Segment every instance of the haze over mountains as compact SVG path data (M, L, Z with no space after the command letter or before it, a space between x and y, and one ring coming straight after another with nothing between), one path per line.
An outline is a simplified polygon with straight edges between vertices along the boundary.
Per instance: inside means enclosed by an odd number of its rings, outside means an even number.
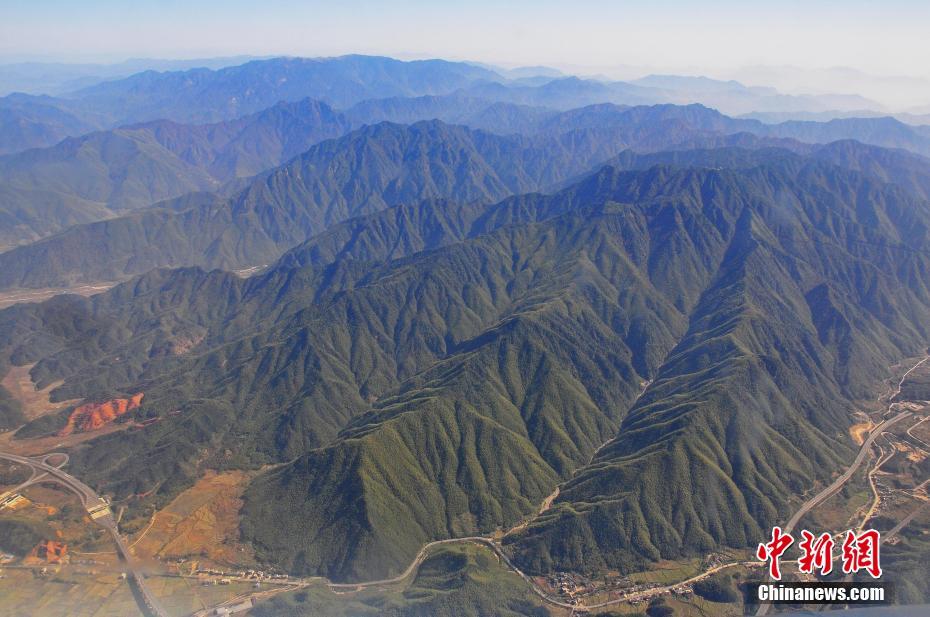
M232 60L224 59L203 63L203 68L157 72L152 70L63 92L52 85L44 92L55 96L13 94L0 98L0 134L3 152L50 145L66 136L76 136L90 127L98 129L165 118L184 123L201 123L228 120L259 111L281 101L294 101L311 96L341 110L368 99L456 94L478 99L563 109L608 102L624 105L701 103L730 114L830 114L839 117L857 113L872 116L883 111L882 105L854 95L785 95L771 88L747 87L738 82L669 75L652 75L629 82L605 81L555 74L544 67L511 72L469 64L435 60L407 62L371 56L345 56L325 59L275 58L222 67Z
M817 143L846 138L930 154L930 135L893 119L843 119L826 123L790 122L774 125L728 117L700 105L628 107L600 104L563 112L455 95L365 100L342 113L311 99L277 105L237 120L204 125L156 121L69 139L53 147L0 158L0 188L6 195L1 210L7 223L2 239L7 245L21 244L60 232L47 240L0 255L0 286L43 287L121 278L159 266L201 265L208 267L245 268L267 264L295 243L344 218L416 198L497 199L509 194L549 188L589 170L627 148L643 151L745 143L780 145L799 152L806 148L799 142ZM380 121L417 122L427 117L473 126L472 132L443 126L427 137L412 135L410 145L399 145L389 131L374 128ZM344 135L357 126L354 136L314 150L276 171L258 175L326 138ZM470 160L439 159L440 151L405 151L429 143L452 150L464 147ZM350 165L348 177L330 178L332 165ZM129 214L122 213L158 203L156 207ZM371 165L383 169L370 178Z
M325 138L341 135L349 129L348 121L326 105L310 100L282 104L236 120L204 125L182 125L169 121L156 121L69 138L50 148L30 150L14 156L0 157L0 185L6 193L1 212L5 222L0 242L13 243L36 239L74 224L104 219L123 211L135 209L192 192L213 191L238 178L248 177L285 161ZM28 204L49 203L49 208L32 216Z
M835 477L856 455L848 432L860 401L873 400L891 365L928 349L930 330L930 130L889 117L767 123L720 112L850 110L869 102L856 97L787 97L769 89L671 75L608 83L529 70L505 73L466 63L347 56L333 59L273 58L217 69L141 73L54 97L11 95L0 100L8 151L0 165L0 290L20 290L119 281L112 289L89 298L65 294L0 310L0 376L25 365L37 389L51 388L52 400L100 402L144 392L133 431L121 427L68 444L68 471L125 507L125 521L145 520L209 471L252 471L236 514L239 537L267 568L347 582L377 580L402 573L424 545L435 540L498 533L506 556L530 575L636 573L665 560L698 560L722 550L752 548L789 514L792 500ZM0 385L0 423L14 443L60 434L72 408L33 417Z

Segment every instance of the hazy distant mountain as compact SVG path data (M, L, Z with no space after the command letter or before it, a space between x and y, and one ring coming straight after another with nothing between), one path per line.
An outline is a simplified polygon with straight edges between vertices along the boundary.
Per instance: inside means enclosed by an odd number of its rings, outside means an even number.
M779 113L822 113L833 114L863 110L881 110L883 105L858 95L840 95L832 94L810 95L786 95L771 87L748 87L734 80L722 81L700 76L651 75L630 82L638 85L665 90L670 98L668 102L682 104L698 102L726 113L736 115L753 112L758 113L772 112Z
M35 61L0 64L0 96L15 92L39 95L56 95L63 94L104 81L125 77L142 71L151 70L165 71L198 68L216 69L241 64L255 58L248 56L179 60L138 58L116 63L88 63L76 64L72 63Z
M48 287L80 280L113 280L160 266L199 265L211 267L240 268L268 263L299 242L346 218L428 198L454 198L463 202L490 202L511 194L544 189L575 177L629 147L652 149L730 144L729 138L688 127L679 122L590 127L566 125L565 131L528 136L503 136L427 120L410 126L385 123L362 128L341 138L320 143L283 166L255 178L244 190L225 202L213 200L191 207L186 200L93 224L77 226L33 244L0 254L0 286ZM97 247L92 253L81 248L87 246Z
M482 83L468 88L466 92L470 95L482 98L526 105L554 108L563 110L598 103L608 102L627 105L645 105L664 101L662 93L653 89L620 82L603 82L575 77L563 77L548 81L540 85L492 83Z
M255 61L214 71L205 69L162 73L148 71L123 79L96 85L76 92L71 97L83 105L93 105L123 122L165 118L185 122L204 122L230 119L266 108L280 101L291 101L309 97L324 101L333 106L345 108L364 99L449 93L479 81L501 80L497 73L468 64L434 60L403 62L389 58L353 55L330 58L279 58Z
M735 81L724 82L702 77L654 75L631 82L585 79L544 70L503 74L472 64L430 60L406 62L381 57L345 56L333 58L273 58L215 70L206 68L164 72L149 71L83 88L58 99L25 98L69 115L94 128L108 128L124 124L164 119L187 123L215 122L253 113L277 103L311 97L343 109L371 99L393 99L454 94L463 106L430 116L415 117L467 123L468 99L563 110L595 104L612 103L621 105L680 104L699 103L732 114L789 114L793 117L819 113L835 118L862 109L866 115L882 106L861 97L841 95L786 95L771 88L747 87ZM29 128L11 129L6 153L29 147L48 145L57 138L79 134L87 127L62 125L61 121L48 127L6 99L0 97L0 110L7 110L4 123L14 127L25 123ZM367 119L406 120L399 110L384 109L382 114L371 113ZM492 128L493 118L480 128Z
M840 66L821 69L795 66L748 66L734 72L733 77L744 83L772 87L784 92L806 92L817 94L832 92L849 92L851 88L858 94L877 101L890 109L904 110L925 104L930 98L930 82L927 78L898 75L873 75L854 68Z
M890 117L924 131L930 123L930 114L902 113L889 113L865 109L863 110L841 112L837 111L821 112L753 112L739 115L738 117L760 120L769 124L781 123L791 121L806 121L825 122L836 119L859 118L875 118Z
M930 157L930 127L912 126L887 116L844 118L821 122L805 122L791 121L771 124L752 118L733 118L700 104L680 105L640 105L634 106L600 103L557 112L548 108L519 103L500 103L493 105L487 102L502 91L509 91L505 85L494 84L447 96L375 100L362 102L346 112L356 123L383 120L406 122L436 118L502 134L516 133L529 134L568 130L573 128L626 127L632 132L638 130L656 132L656 122L664 122L663 131L674 130L671 124L678 121L682 130L697 130L731 134L743 132L771 138L785 138L811 143L825 143L851 139L887 148L901 148Z
M106 127L109 120L89 112L71 110L59 100L49 97L37 97L21 95L11 95L0 99L0 155L19 152L32 148L46 147L56 144L66 137L83 134Z
M254 61L218 69L198 68L160 72L150 70L83 88L55 98L20 94L0 98L0 154L53 145L65 137L81 135L89 131L161 119L185 123L206 123L230 120L260 111L282 101L289 102L313 98L343 109L365 99L445 94L476 83L503 79L494 72L470 64L431 60L404 62L388 58L367 56L344 56L334 58L278 58ZM37 114L36 107L47 109L43 114ZM180 61L176 66L190 66Z
M930 134L918 127L910 126L890 117L876 118L848 118L836 119L825 122L814 122L792 121L751 129L758 134L790 138L813 143L823 143L847 139L853 139L866 143L885 147L906 149L924 156L930 156Z
M925 156L930 156L930 131L924 127L911 126L890 117L836 119L825 122L808 122L792 121L775 124L767 124L748 118L733 118L701 105L694 104L685 106L670 105L642 106L628 108L609 105L596 105L569 111L547 118L538 126L536 130L546 130L558 126L609 126L617 125L650 127L662 117L669 121L677 120L692 128L728 134L744 132L764 137L790 139L808 143L827 143L844 140L853 140L886 148L900 148Z
M319 141L342 135L349 130L348 120L325 104L310 100L291 103L281 103L261 112L232 121L206 125L183 125L168 121L158 121L70 138L50 148L32 150L0 158L0 214L6 223L0 230L0 244L21 244L60 230L70 225L108 218L122 210L138 208L191 192L217 190L230 180L251 176L290 159Z
M759 122L731 118L701 105L680 106L672 105L627 106L610 103L595 104L563 111L548 108L475 98L461 92L450 95L407 98L378 99L361 102L344 112L354 123L361 124L385 121L410 123L423 120L438 119L501 134L552 134L571 130L605 128L625 128L631 133L656 132L657 123L674 122L693 130L728 134L764 130ZM675 139L670 134L662 133L667 143ZM665 124L664 129L672 128Z
M612 103L624 105L643 105L660 103L683 104L699 103L729 114L744 114L754 112L774 112L778 113L799 112L828 112L841 113L859 110L882 110L881 104L855 95L787 95L770 88L748 87L734 81L725 82L703 77L664 75L653 75L629 82L592 80L575 77L562 77L542 83L511 83L481 84L468 89L469 95L516 103L563 109L601 103Z
M508 104L490 104L460 95L371 101L349 111L356 116L401 115L404 119L449 114L461 107L466 120L493 129L506 138L426 122L401 140L408 129L371 126L345 139L318 147L288 166L253 181L239 201L225 206L220 199L196 202L194 210L186 199L159 209L74 228L31 246L23 246L0 257L0 286L49 286L72 282L117 279L158 266L198 265L239 269L267 263L298 242L342 219L413 200L434 197L489 201L511 194L562 185L626 148L648 151L742 145L753 148L779 146L810 153L795 140L812 142L854 136L918 150L930 142L912 128L890 119L875 120L897 130L871 130L873 120L769 125L746 119L733 119L700 105L630 107L596 105L560 113ZM189 192L216 189L222 181L256 172L262 161L289 157L313 139L346 131L349 121L315 103L313 110L303 110L311 126L301 125L284 104L242 122L269 140L258 139L235 122L196 129L163 122L133 127L14 157L6 202L21 222L8 227L12 243L101 218L115 207L136 207ZM850 144L814 155L900 185L921 198L928 194L924 159ZM330 177L328 169L347 156L357 160L345 160L339 177ZM40 186L56 191L54 201L30 190ZM450 147L463 149L446 160L434 158ZM439 149L434 152L407 151L412 144ZM77 143L86 145L82 157L70 156ZM96 252L83 254L79 246L98 246ZM123 172L98 174L112 165ZM50 210L63 212L52 218L39 214ZM413 184L399 189L400 177ZM110 164L99 156L114 156Z
M925 134L930 134L928 131L928 127L930 127L930 112L926 113L902 113L894 114L893 117L908 124L916 126Z
M530 134L536 132L541 122L556 115L555 110L473 97L461 92L447 95L415 97L397 97L362 101L344 112L354 125L373 124L384 121L399 123L413 123L418 121L437 119L447 123L463 125L500 134Z
M747 87L735 80L723 81L701 76L688 76L651 74L631 81L632 83L652 88L658 88L666 90L686 90L693 93L729 93L746 91ZM770 94L776 92L772 89L756 88L755 91Z
M494 70L508 78L515 80L539 78L558 78L566 76L563 72L555 68L544 66L525 66L508 69L502 69L494 66Z

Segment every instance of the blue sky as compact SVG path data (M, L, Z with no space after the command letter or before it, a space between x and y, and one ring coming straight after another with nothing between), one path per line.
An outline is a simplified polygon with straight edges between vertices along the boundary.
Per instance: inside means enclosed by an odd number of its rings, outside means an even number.
M352 52L392 55L396 57L442 57L513 65L542 64L606 73L624 66L648 66L655 69L713 73L750 65L850 66L875 73L930 76L930 46L925 42L930 28L930 2L892 0L883 2L839 1L744 1L712 0L701 2L662 0L647 2L580 0L571 3L542 0L447 2L350 0L342 2L267 0L263 2L172 0L154 2L147 0L0 0L0 62L33 57L79 61L115 60L130 57L197 57L243 54L335 55Z

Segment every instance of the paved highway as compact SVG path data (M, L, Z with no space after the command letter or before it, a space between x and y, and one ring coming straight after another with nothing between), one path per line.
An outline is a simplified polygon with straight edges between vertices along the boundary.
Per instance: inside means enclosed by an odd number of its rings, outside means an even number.
M785 525L783 529L784 533L790 533L801 519L812 509L837 492L850 479L869 453L874 442L882 432L898 422L913 415L910 411L905 411L883 421L871 431L850 467L839 477L827 487L803 504L800 507ZM929 355L908 369L901 377L895 389L888 397L888 406L885 414L893 411L894 405L893 400L901 391L904 382L910 373L930 359ZM756 613L757 617L766 616L772 606L768 604L761 604Z
M103 499L91 488L76 478L56 467L50 465L46 462L52 455L47 455L37 458L25 457L13 454L0 452L0 459L6 460L29 466L33 469L34 475L24 486L40 481L47 481L46 476L69 489L76 494L84 507L91 515L92 520L107 530L117 545L118 553L125 563L132 577L132 581L141 600L143 612L158 617L168 617L168 614L148 588L141 573L135 567L135 562L117 528L115 520L109 510L107 502ZM63 464L68 460L66 454Z
M495 552L505 565L527 582L534 593L550 604L582 612L648 598L668 592L678 587L695 583L725 569L736 566L757 567L764 564L755 561L726 563L711 568L691 578L669 585L626 594L616 599L590 605L580 605L564 602L550 595L511 561L494 537L470 536L433 541L423 545L413 560L403 572L393 577L357 583L333 583L322 577L313 577L301 580L297 585L305 585L315 581L321 581L334 591L345 590L355 590L398 583L408 578L422 563L432 549L441 545L466 542L480 544L488 547ZM783 528L787 532L791 531L805 514L839 490L852 476L866 458L875 439L886 429L913 414L909 412L903 412L882 422L871 431L850 467L830 485L802 505ZM50 475L76 493L86 508L91 509L96 503L105 503L92 489L72 476L45 462L50 455L35 459L0 452L0 458L25 464L44 472L41 476L34 476L27 484L39 477ZM148 605L146 609L157 617L168 617L148 590L141 575L131 568L132 559L127 546L117 530L112 515L108 514L95 520L110 532L118 548L119 553L129 566L139 591ZM915 369L930 359L929 355L913 366L903 375L889 401L899 393L906 377ZM762 605L756 615L765 615L768 611L768 605ZM889 402L888 411L893 410L893 404Z
M812 509L840 490L853 475L868 455L872 445L881 432L900 421L913 415L908 410L884 421L875 428L864 442L856 458L843 474L827 487L803 504L800 507L784 526L783 531L787 534L794 529L799 521Z
M530 577L517 567L503 550L501 545L492 537L484 536L471 536L435 541L425 544L408 567L400 574L395 577L359 583L332 583L321 577L305 579L303 585L313 581L323 581L331 590L359 590L364 588L401 582L411 575L425 559L430 550L440 545L467 542L488 546L501 560L506 566L522 578L536 595L552 605L570 609L574 612L586 612L590 610L604 608L614 605L648 598L668 592L678 587L700 581L722 570L736 566L761 567L761 562L734 562L718 565L688 579L670 585L648 589L623 595L619 598L591 605L571 604L549 594ZM552 495L546 498L536 516L546 511L559 492L558 486ZM524 521L504 535L526 526L531 521ZM610 443L610 439L595 450L592 460L603 447ZM637 399L644 394L650 382L646 382Z
M27 483L33 483L45 476L51 476L56 481L70 489L77 495L83 505L87 507L89 503L103 502L90 487L56 467L48 465L45 461L53 455L45 455L40 458L33 458L0 452L0 459L6 460L29 466L35 471L45 472L34 477Z

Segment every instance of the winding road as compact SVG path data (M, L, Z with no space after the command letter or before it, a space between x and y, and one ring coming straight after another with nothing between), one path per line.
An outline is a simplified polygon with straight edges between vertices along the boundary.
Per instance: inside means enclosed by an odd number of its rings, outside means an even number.
M695 583L725 569L738 566L757 567L765 565L757 561L730 562L712 567L699 574L673 584L623 594L615 599L589 605L573 604L552 596L513 563L495 538L490 536L469 536L432 541L422 546L415 557L403 572L393 577L357 583L334 583L323 577L312 577L295 581L295 588L321 581L334 592L356 591L367 588L400 583L412 575L435 547L458 543L473 543L489 547L506 566L522 578L536 595L552 605L581 612L605 608L613 605L641 600L669 592L679 587ZM800 506L783 528L789 533L808 512L841 489L862 464L879 435L893 425L914 414L909 411L905 411L883 421L870 432L850 466L832 483ZM60 469L46 463L51 454L36 459L0 452L0 458L30 466L34 472L32 477L20 487L44 480L47 475L72 490L89 511L104 501L88 486ZM104 516L95 518L96 522L109 531L118 547L118 552L128 565L137 588L145 604L144 611L158 617L168 617L166 613L145 585L143 576L132 567L133 561L127 545L118 532L113 516L109 512ZM919 366L930 360L929 355L906 371L888 398L889 403L885 414L893 411L893 398L899 394L906 377ZM558 488L539 509L541 514L558 493ZM761 605L756 615L766 615L770 605ZM902 527L918 513L915 512L898 526ZM525 521L514 529L524 526L530 521ZM595 453L607 444L602 444Z
M851 478L868 455L873 443L883 431L902 420L912 416L912 412L906 411L884 421L875 427L864 442L852 464L848 467L846 471L827 487L803 504L799 508L784 526L783 531L788 534L794 529L799 521L812 509L840 490Z
M853 475L868 455L875 440L887 429L900 421L913 415L911 411L904 411L882 422L873 429L863 443L854 461L841 476L823 490L801 505L795 513L783 527L784 533L790 533L804 516L812 509L840 490ZM902 375L894 391L890 392L887 398L888 404L887 408L883 415L892 412L895 404L893 400L901 391L904 382L910 373L929 360L929 355L912 366ZM760 604L755 616L760 617L768 614L771 604Z
M168 614L146 585L143 575L136 569L134 560L124 540L118 531L116 523L106 501L91 488L76 478L56 467L49 465L46 461L53 456L64 456L63 466L68 460L67 455L55 453L32 458L8 453L0 452L0 459L29 466L33 471L33 477L13 490L17 490L38 482L54 481L66 487L76 494L84 507L91 515L92 520L109 532L117 547L118 553L130 572L140 606L144 614L149 614L155 617L168 617Z

